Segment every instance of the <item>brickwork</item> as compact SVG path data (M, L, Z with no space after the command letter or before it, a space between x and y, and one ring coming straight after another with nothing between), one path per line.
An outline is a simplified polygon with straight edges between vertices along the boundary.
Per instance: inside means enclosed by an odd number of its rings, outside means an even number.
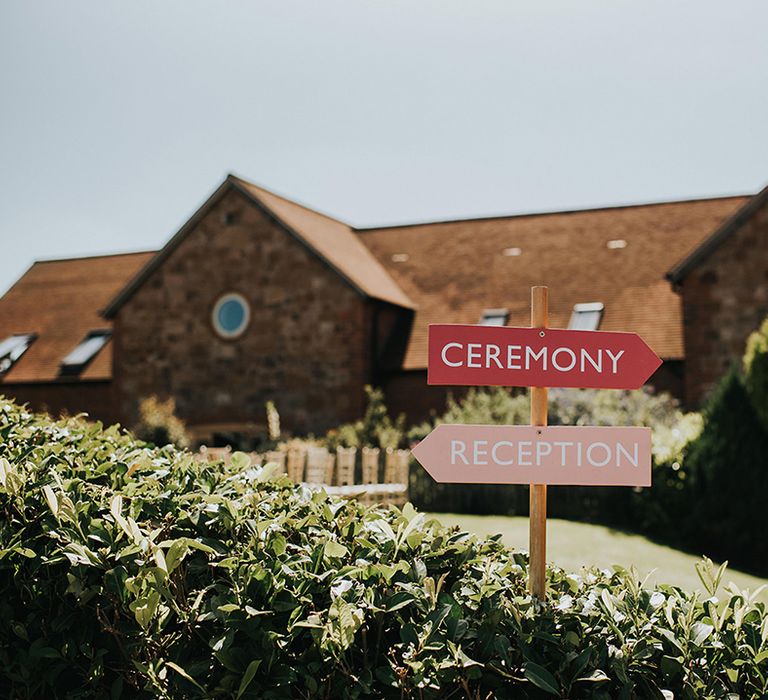
M745 223L728 237L705 259L687 274L679 289L683 303L685 358L686 402L693 406L700 405L708 393L732 363L740 361L744 351L746 338L768 315L768 207L763 206Z
M219 200L116 314L114 372L121 413L131 420L135 418L138 398L152 394L175 397L178 414L200 434L218 429L256 434L265 427L264 403L275 399L284 427L293 431L320 431L360 416L364 402L363 386L371 376L371 303L260 208L233 190ZM210 317L217 298L228 292L239 292L251 306L251 322L242 337L223 341L214 331Z

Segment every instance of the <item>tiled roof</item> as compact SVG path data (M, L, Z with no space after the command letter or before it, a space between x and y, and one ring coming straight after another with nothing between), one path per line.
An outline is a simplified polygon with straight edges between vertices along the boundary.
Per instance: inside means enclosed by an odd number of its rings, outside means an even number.
M99 315L100 311L155 254L150 252L37 262L0 299L0 340L12 334L35 333L38 337L24 354L0 380L0 394L4 383L41 382L57 380L61 361L91 330L111 328L111 323ZM110 379L112 360L111 343L107 343L79 376L84 380Z
M413 308L414 304L397 284L381 263L373 256L350 226L338 220L301 205L237 177L230 175L228 179L259 202L339 273L368 296L407 308Z
M600 329L638 332L663 359L679 359L684 356L680 299L664 278L665 273L706 239L749 198L731 197L556 213L434 223L361 230L359 236L418 307L404 362L406 370L426 367L427 324L437 322L478 323L484 309L506 307L510 312L509 325L529 326L529 287L542 284L550 287L550 322L553 327L566 327L574 304L584 302L601 302L606 306ZM607 247L607 242L626 241L626 247Z

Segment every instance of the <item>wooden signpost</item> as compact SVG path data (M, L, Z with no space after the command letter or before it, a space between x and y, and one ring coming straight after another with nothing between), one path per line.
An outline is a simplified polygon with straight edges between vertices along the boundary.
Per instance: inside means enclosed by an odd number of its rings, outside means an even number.
M438 483L499 483L530 484L529 590L542 601L546 595L546 501L548 484L619 486L651 486L651 429L634 427L547 427L547 386L632 389L641 387L662 362L636 334L611 332L548 329L548 288L540 286L531 288L531 328L492 327L476 325L434 324L429 326L428 383L448 385L530 386L530 426L440 425L412 450L415 457Z

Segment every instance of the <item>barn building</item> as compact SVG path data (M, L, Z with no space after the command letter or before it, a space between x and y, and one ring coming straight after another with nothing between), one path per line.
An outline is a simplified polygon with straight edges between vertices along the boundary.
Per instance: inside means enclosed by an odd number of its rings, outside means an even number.
M198 440L245 439L264 434L264 402L275 400L285 427L294 432L320 432L361 415L366 384L383 386L391 409L418 420L444 404L447 388L426 386L427 324L445 322L528 325L529 287L540 283L550 286L550 318L553 327L635 331L665 360L649 383L697 406L727 366L741 355L745 338L768 313L768 189L756 195L360 229L230 175L160 251L35 262L0 300L0 392L41 410L87 413L106 422L134 423L139 401L145 396L175 397L178 412Z

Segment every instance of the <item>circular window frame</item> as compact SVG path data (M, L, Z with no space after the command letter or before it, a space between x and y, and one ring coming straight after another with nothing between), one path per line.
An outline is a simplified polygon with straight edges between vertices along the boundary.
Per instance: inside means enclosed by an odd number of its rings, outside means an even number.
M240 292L228 292L218 297L214 303L211 312L210 319L212 327L216 335L222 339L227 340L235 340L241 337L247 330L250 324L251 318L251 311L249 302ZM221 326L218 318L219 312L222 306L229 301L236 301L242 306L244 313L244 319L240 326L234 331L229 331Z

